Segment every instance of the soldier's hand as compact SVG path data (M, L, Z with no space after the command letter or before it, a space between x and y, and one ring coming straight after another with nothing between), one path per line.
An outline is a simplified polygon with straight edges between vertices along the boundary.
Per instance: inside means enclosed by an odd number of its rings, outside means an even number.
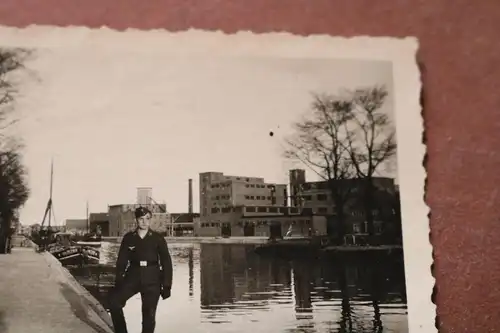
M164 300L170 297L171 295L171 289L167 287L163 287L161 291L161 296L163 300Z

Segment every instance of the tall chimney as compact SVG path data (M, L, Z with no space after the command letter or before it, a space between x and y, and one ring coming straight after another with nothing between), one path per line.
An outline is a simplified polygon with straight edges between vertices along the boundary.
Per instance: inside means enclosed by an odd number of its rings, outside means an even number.
M189 179L188 184L188 213L191 214L193 213L193 201L192 184L192 179Z

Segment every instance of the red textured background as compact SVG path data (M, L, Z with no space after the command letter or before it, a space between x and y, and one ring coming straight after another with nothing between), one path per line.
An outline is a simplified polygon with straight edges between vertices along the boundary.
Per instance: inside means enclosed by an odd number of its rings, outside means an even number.
M28 24L104 26L121 30L126 28L183 30L193 28L225 31L250 30L257 32L286 31L303 35L321 33L348 36L362 35L383 36L417 36L420 41L419 62L423 65L424 112L428 143L428 184L427 201L432 210L431 225L435 257L435 272L438 288L436 299L441 332L500 332L500 199L497 194L500 180L500 133L500 53L500 0L375 1L371 0L334 1L330 0L207 0L203 1L187 0L0 0L0 24L22 27Z

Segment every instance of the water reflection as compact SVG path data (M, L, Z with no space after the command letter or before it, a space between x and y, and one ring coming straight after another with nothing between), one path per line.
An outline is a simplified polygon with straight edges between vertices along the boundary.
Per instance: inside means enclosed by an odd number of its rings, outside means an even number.
M159 331L176 330L195 332L278 332L327 333L368 332L372 333L387 332L408 332L404 276L403 259L395 255L390 258L372 255L368 258L338 258L328 257L311 260L287 260L280 258L268 258L255 255L252 246L212 244L201 245L175 244L170 246L174 264L174 283L171 299L159 303L157 325ZM92 272L88 271L73 271L87 288L106 306L105 298L113 272L111 268L104 272ZM131 331L140 327L140 295L128 301L125 311ZM105 263L113 263L116 259L117 244L108 244L102 256ZM98 275L102 285L97 286Z

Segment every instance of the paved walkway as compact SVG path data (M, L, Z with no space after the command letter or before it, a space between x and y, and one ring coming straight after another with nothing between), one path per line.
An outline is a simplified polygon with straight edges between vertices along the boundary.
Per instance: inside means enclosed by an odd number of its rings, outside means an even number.
M0 333L111 333L109 318L94 298L72 278L68 271L64 269L56 259L47 253L37 253L31 248L13 248L11 254L0 255Z

